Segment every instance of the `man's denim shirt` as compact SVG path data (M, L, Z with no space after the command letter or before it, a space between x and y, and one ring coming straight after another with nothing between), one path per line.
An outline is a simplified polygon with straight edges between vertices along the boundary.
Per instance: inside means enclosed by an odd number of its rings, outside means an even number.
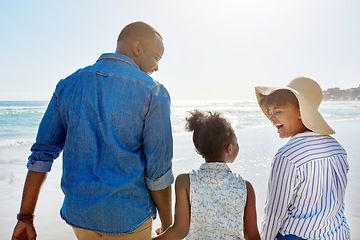
M31 148L32 152L27 165L29 170L40 172L49 172L54 161L63 149L63 172L61 186L65 196L61 212L62 218L72 226L108 234L125 234L135 230L150 217L156 217L156 209L148 190L162 190L173 183L172 164L173 144L170 117L170 101L168 93L165 88L139 69L135 62L126 56L118 54L107 53L102 55L95 64L79 70L59 82L51 100L40 124L35 144Z

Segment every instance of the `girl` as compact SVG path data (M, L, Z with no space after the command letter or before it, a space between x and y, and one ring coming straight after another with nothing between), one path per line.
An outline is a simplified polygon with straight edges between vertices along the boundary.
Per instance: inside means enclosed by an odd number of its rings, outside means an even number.
M204 113L194 110L187 119L186 130L193 131L193 141L197 152L205 159L205 163L198 169L186 174L180 174L177 178L175 184L176 199L174 224L162 234L154 238L155 240L170 239L182 239L187 236L187 239L260 239L257 226L254 189L250 183L246 181L238 174L232 173L226 163L232 163L238 154L239 148L234 131L229 122L218 113Z

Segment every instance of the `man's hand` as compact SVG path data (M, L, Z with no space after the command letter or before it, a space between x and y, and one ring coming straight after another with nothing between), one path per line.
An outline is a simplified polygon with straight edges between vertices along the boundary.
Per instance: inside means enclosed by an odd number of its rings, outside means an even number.
M19 214L17 216L18 221L14 229L12 240L18 239L25 240L35 240L37 235L33 223L33 215L39 194L41 186L45 180L47 173L37 172L31 171L29 170L26 178L24 187L22 200ZM31 219L25 218L23 217L27 215L31 215Z
M35 240L37 236L35 228L33 224L33 220L19 220L16 225L12 236L12 240L19 240L17 239L26 240Z

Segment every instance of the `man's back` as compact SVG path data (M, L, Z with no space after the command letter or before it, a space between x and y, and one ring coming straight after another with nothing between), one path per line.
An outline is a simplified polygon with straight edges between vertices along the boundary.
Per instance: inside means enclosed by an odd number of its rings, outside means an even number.
M59 83L40 127L37 142L32 149L38 148L42 153L47 151L52 152L55 145L59 150L64 143L63 162L63 175L61 185L65 195L64 203L61 212L62 218L73 226L110 234L121 234L133 231L146 220L156 216L155 208L147 188L154 190L165 188L172 180L171 168L172 148L169 97L165 87L153 81L151 77L139 70L134 62L128 57L118 54L103 54L96 64L79 70ZM54 138L54 147L45 150L42 142L48 142L50 138ZM48 133L46 125L50 123L57 133ZM30 158L37 159L36 150ZM66 134L65 142L60 135ZM58 118L53 117L58 113Z

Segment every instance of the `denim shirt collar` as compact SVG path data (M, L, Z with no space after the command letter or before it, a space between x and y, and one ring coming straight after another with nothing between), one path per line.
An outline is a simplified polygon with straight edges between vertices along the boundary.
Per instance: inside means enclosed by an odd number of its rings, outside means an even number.
M203 170L211 170L222 171L231 172L231 170L227 165L227 163L223 162L206 162L200 166L200 169Z
M100 58L96 62L104 60L112 61L116 61L125 63L135 67L139 69L140 69L136 63L129 57L125 55L114 53L105 53L100 56Z

